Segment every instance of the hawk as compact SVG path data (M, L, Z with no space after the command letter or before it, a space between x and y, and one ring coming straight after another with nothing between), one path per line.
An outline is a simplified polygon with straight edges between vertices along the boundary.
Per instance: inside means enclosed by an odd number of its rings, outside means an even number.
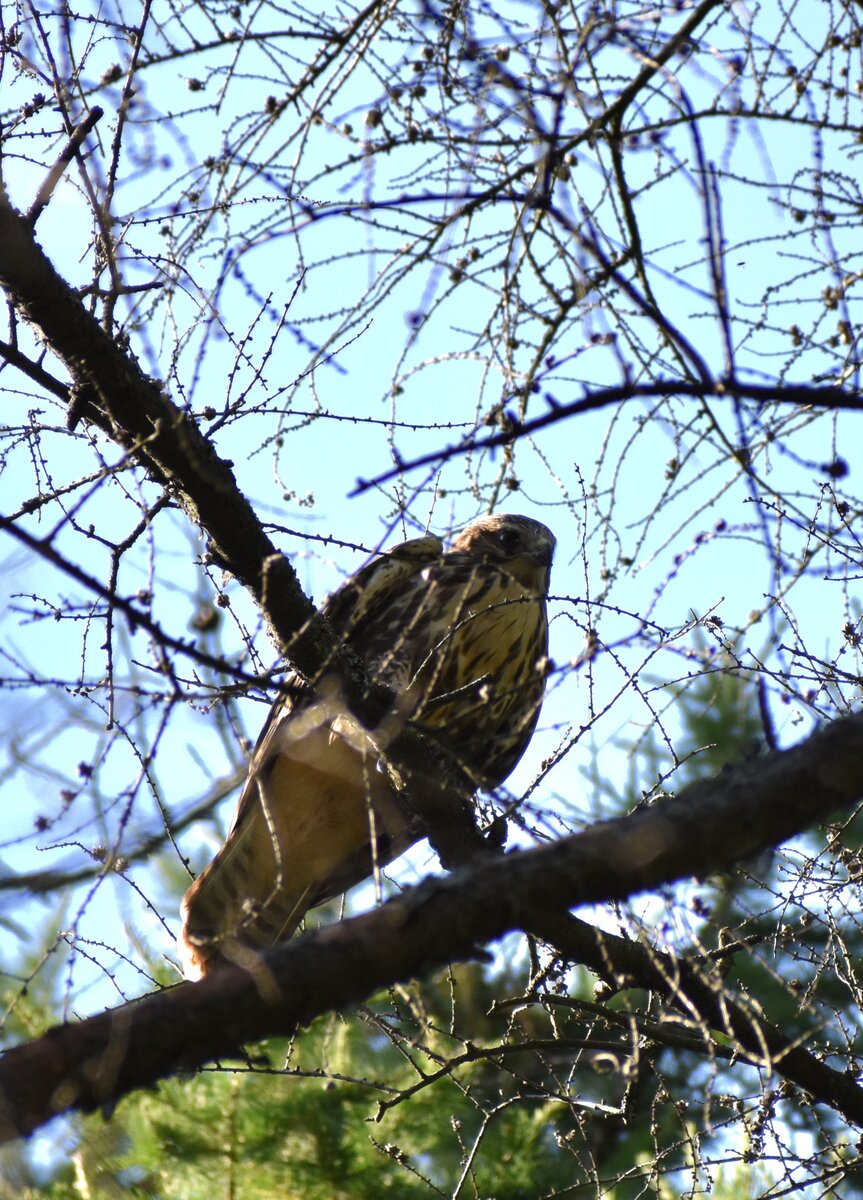
M365 660L372 678L390 688L396 697L391 711L376 729L365 729L340 698L336 682L325 677L313 687L297 674L289 675L258 740L225 845L187 891L180 909L183 923L178 946L186 978L198 979L224 960L253 967L259 950L291 935L308 910L344 892L402 853L420 836L386 766L386 746L407 722L438 740L463 769L474 788L492 789L502 783L522 756L536 725L546 683L548 634L546 599L555 538L547 526L521 515L486 516L465 527L447 551L433 534L409 541L373 559L328 599L322 609L337 634Z

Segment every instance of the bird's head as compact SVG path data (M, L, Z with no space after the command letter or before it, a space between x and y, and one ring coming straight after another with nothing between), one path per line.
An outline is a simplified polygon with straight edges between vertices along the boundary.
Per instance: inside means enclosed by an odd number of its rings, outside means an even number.
M511 575L532 592L540 594L546 592L556 541L551 531L542 523L522 515L493 515L478 519L463 530L453 542L452 552L468 554L473 559L497 565Z

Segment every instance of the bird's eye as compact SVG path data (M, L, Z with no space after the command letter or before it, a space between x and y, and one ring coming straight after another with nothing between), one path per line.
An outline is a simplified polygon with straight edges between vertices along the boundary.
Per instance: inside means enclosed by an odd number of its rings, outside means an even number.
M498 535L498 541L503 550L508 553L512 553L519 549L521 545L521 538L520 534L517 530L509 529L504 529Z

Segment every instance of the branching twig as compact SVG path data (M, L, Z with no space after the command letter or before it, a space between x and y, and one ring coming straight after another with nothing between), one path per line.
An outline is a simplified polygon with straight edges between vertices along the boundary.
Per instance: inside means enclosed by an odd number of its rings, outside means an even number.
M87 136L104 114L99 106L93 106L84 119L75 128L61 153L48 173L26 215L30 224L34 225L49 202L56 186L68 165L75 156Z

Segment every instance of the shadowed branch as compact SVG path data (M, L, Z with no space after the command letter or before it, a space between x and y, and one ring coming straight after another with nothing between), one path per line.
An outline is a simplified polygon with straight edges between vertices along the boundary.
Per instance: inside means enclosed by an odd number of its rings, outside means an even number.
M185 984L73 1025L61 1026L0 1058L0 1133L5 1140L29 1133L60 1112L110 1107L130 1091L215 1059L235 1056L243 1044L273 1035L288 1035L325 1012L358 1003L380 988L426 974L445 963L476 957L483 945L515 929L532 929L607 976L650 973L654 985L679 1006L698 1009L699 1019L738 1038L756 1063L792 1080L857 1124L863 1124L863 1089L736 1003L727 1004L720 989L675 960L586 928L565 913L576 905L616 900L693 875L704 877L783 841L863 797L863 715L836 721L793 748L754 759L623 818L601 823L581 834L541 848L488 857L444 879L428 881L369 913L325 928L268 952L254 973L230 966L200 983Z

